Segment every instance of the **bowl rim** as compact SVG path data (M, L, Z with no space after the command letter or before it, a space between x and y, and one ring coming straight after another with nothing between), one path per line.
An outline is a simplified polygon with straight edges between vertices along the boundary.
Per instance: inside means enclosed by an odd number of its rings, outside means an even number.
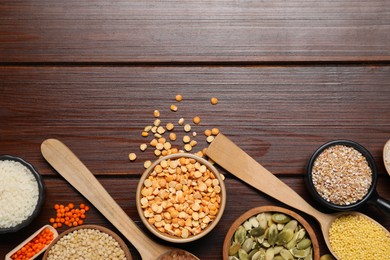
M306 186L311 194L317 202L331 210L338 211L345 211L354 210L360 207L372 197L372 195L376 194L376 184L378 175L376 166L375 161L373 157L369 151L363 146L355 141L341 139L339 140L334 140L327 142L323 144L314 151L309 160L306 169L306 173L304 178ZM352 204L348 205L339 205L326 201L316 190L313 183L312 178L312 171L313 165L319 155L326 149L336 145L344 145L353 148L361 153L365 157L370 168L372 172L372 179L370 187L366 195L360 200Z
M237 228L247 220L251 217L258 214L268 212L283 213L288 215L296 220L304 227L310 238L312 243L313 253L313 259L320 259L320 251L318 239L312 227L302 216L295 212L289 209L283 207L270 205L264 205L266 206L261 206L250 209L242 214L233 222L225 236L223 244L222 251L223 260L228 260L229 258L228 253L232 238Z
M199 239L203 237L215 228L218 223L222 217L226 205L227 195L226 188L224 182L221 177L219 171L209 162L203 158L193 154L187 153L177 153L161 157L153 162L143 173L139 181L137 186L136 197L136 201L137 211L143 223L149 231L158 237L166 241L176 243L185 243L194 241ZM215 219L203 230L198 234L191 236L187 238L180 238L172 236L168 234L164 234L156 229L148 222L146 218L143 214L143 210L141 207L140 199L141 197L141 190L143 186L144 181L152 170L158 164L162 161L174 158L180 158L182 157L186 157L194 159L203 164L211 171L212 171L218 180L221 188L221 200L220 207Z
M84 224L79 226L70 228L59 234L51 243L44 253L43 257L41 259L46 260L51 249L62 237L77 230L84 229L95 229L107 234L114 238L116 242L117 241L121 248L124 252L127 259L128 260L132 260L132 256L130 251L126 244L118 234L111 230L105 227L99 225L93 224Z
M6 228L0 228L0 235L8 233L14 233L26 227L37 217L41 210L44 203L45 197L45 187L42 176L39 173L33 165L25 160L19 157L10 155L0 155L0 161L6 161L6 160L19 162L20 163L30 170L30 171L35 178L37 182L38 188L38 195L39 193L37 204L34 210L30 216L17 225L12 227Z

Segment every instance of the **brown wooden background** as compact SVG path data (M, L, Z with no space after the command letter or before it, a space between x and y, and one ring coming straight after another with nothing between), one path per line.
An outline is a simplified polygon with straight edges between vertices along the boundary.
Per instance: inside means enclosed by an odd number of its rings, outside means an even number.
M114 198L146 233L135 207L135 189L146 159L154 159L151 148L142 154L137 147L145 140L140 134L144 126L153 123L153 110L160 109L162 122L176 121L181 117L189 120L196 115L201 117L201 124L195 127L199 149L208 146L202 133L207 128L217 127L269 170L274 173L316 207L323 211L311 198L303 183L306 164L312 152L323 143L335 139L349 139L361 143L373 154L380 174L377 190L382 197L390 200L390 179L383 166L382 149L390 134L390 3L382 0L362 1L347 0L329 1L278 0L252 1L205 0L163 1L0 1L0 154L19 156L32 163L44 177L46 188L46 201L40 215L28 228L11 235L0 235L0 258L54 216L53 203L85 202L82 196L63 180L45 161L40 153L40 143L47 138L58 138L68 145L100 180ZM178 246L193 252L202 259L220 259L223 240L229 226L239 215L256 206L282 204L243 183L219 168L227 177L228 200L225 213L216 230L197 242ZM103 225L117 231L93 207L85 223ZM362 211L390 228L390 220L370 206L365 206ZM321 235L318 223L310 217L301 213L314 227L320 239L322 255L328 252ZM168 110L178 92L185 97L176 114ZM128 162L128 152L138 153L137 162ZM213 107L209 101L214 95L221 101ZM136 250L128 243L134 258L140 258ZM184 131L176 130L180 137Z

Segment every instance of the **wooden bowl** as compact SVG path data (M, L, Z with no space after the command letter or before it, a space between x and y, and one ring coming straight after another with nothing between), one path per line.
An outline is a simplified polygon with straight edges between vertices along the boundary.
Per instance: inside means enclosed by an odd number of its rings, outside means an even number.
M228 231L225 237L223 245L223 250L222 252L224 260L228 260L229 256L228 254L232 239L237 228L250 218L260 213L272 212L273 213L283 213L298 221L298 222L306 231L311 240L312 244L313 252L313 258L316 260L320 259L319 243L314 231L308 223L301 216L294 212L288 209L276 206L260 206L262 207L257 207L249 210L236 219L231 226Z
M136 199L137 210L142 221L149 231L158 237L166 241L176 243L184 243L191 242L200 238L204 236L210 232L218 223L222 216L225 208L226 202L226 191L224 183L219 173L215 167L211 163L204 159L198 156L192 154L186 153L178 153L162 157L157 160L149 167L145 171L141 177L137 186ZM141 191L144 186L144 182L149 176L153 171L156 165L160 164L163 160L178 159L182 157L194 159L202 165L205 165L214 175L219 182L219 185L221 189L219 195L221 199L219 206L219 209L215 217L200 233L183 238L159 231L155 226L149 223L147 218L144 215L144 210L142 207L141 200L142 196Z
M58 236L53 241L46 250L44 255L43 256L42 260L47 260L48 256L49 253L52 247L62 238L66 235L73 232L77 230L86 229L93 229L98 230L111 236L116 241L117 241L121 248L124 252L127 260L132 260L132 256L125 242L114 232L104 227L97 225L82 225L80 226L74 227L67 230L62 233Z

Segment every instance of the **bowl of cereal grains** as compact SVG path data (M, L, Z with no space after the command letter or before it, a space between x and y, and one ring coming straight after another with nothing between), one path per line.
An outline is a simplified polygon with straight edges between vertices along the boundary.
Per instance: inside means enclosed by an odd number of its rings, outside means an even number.
M184 243L194 241L208 234L217 224L221 218L226 204L226 191L224 183L217 169L208 161L198 156L187 153L178 153L162 157L157 160L149 167L145 171L139 181L136 194L136 203L138 212L143 223L153 234L162 239L170 242L179 243Z
M372 203L385 213L390 215L390 202L380 197L376 191L377 174L377 170L375 162L369 151L361 145L353 141L345 140L335 140L324 144L317 149L313 154L310 159L307 166L307 173L305 177L305 181L309 191L320 204L332 210L337 211L355 210L367 202Z
M116 233L105 227L97 225L83 225L71 228L60 234L50 245L47 249L43 257L43 260L65 259L84 259L105 260L110 259L131 260L132 258L131 254L125 243Z
M0 235L3 234L16 232L25 227L28 226L39 213L44 201L44 184L41 176L31 164L20 158L8 155L0 156L0 223Z
M257 259L319 259L319 246L317 238L314 231L308 223L298 214L288 209L276 206L261 206L249 210L236 219L228 230L224 241L222 254L224 260Z

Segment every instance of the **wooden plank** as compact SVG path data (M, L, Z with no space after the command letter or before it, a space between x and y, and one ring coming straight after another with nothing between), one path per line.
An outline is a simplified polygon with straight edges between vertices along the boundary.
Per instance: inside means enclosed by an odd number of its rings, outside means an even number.
M101 0L88 1L84 0L58 1L3 1L0 7L0 62L6 63L23 62L130 62L189 62L285 62L359 61L390 61L390 6L387 1L379 0L364 1L348 0L326 1L295 0L286 2L282 0L270 1L231 1L225 0L213 1L115 1L115 4Z
M140 136L144 127L154 123L153 110L159 109L163 126L169 122L175 123L178 140L172 144L179 148L183 147L181 139L185 133L176 121L182 117L193 126L198 143L193 152L208 146L203 133L205 129L218 128L270 171L276 174L302 174L310 156L318 146L332 139L351 139L363 145L374 155L380 174L385 174L382 157L382 147L389 138L390 119L390 67L343 66L337 67L304 67L0 67L0 141L0 153L20 156L33 163L44 175L49 174L39 148L42 141L48 138L58 138L68 145L96 175L140 175L143 171L143 161L156 159L151 148L142 153L139 149L140 143L149 143L152 137L144 138ZM131 151L138 154L136 162L130 163L127 157ZM201 116L201 123L195 126L191 121L195 115ZM209 99L214 96L221 101L215 106L211 106ZM168 109L172 103L180 107L176 113ZM180 92L184 98L180 104L174 98Z
M217 226L209 235L195 242L187 244L175 244L175 246L185 249L194 253L202 259L221 259L222 250L222 246L224 238L231 224L242 214L249 209L260 206L271 205L286 206L252 188L238 180L229 178L225 181L229 194L226 208L220 223ZM53 178L48 176L44 176L44 180L46 187L46 200L39 216L32 224L25 229L15 234L9 235L0 235L0 255L4 255L14 248L19 243L40 227L49 223L49 219L54 216L55 212L53 208L54 203L66 204L72 201L76 205L83 203L90 205L84 198L61 178ZM100 181L110 194L143 231L153 236L143 225L138 215L135 204L135 200L136 186L138 182L138 178L100 178ZM281 179L295 190L302 196L311 203L315 205L305 188L302 179L297 177L282 177ZM114 232L119 233L92 205L91 210L87 213L86 224L95 224L104 226L113 230ZM318 223L313 219L305 214L294 210L308 221L314 229L319 239L321 254L327 253L328 251L322 238ZM383 216L368 206L361 211L383 224L386 228L390 228L390 219ZM388 177L383 176L379 183L378 192L388 197L389 195L388 186L390 181ZM141 259L134 247L128 241L127 244L135 260ZM66 230L67 226L57 230L61 233ZM52 171L47 165L44 170Z

